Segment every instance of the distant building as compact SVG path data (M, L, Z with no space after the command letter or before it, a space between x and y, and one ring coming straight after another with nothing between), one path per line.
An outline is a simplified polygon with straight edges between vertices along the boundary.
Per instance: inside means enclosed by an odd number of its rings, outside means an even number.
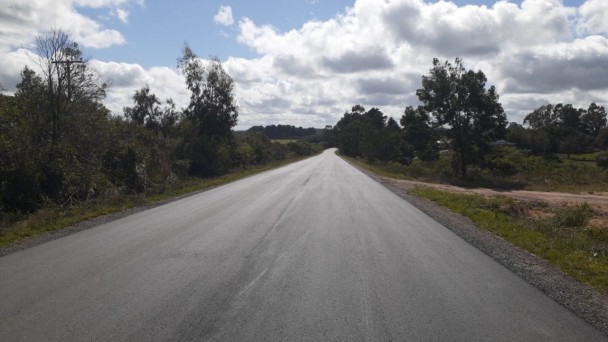
M330 130L334 127L331 125L326 125L325 128L326 130Z

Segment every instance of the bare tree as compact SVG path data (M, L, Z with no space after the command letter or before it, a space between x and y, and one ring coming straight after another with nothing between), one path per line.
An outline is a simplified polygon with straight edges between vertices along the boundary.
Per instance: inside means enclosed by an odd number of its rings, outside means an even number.
M58 30L52 30L36 37L35 48L36 55L33 59L39 66L45 81L47 97L52 126L52 139L55 143L60 137L66 118L79 108L101 101L105 96L106 84L100 82L97 73L91 67L88 60L84 59L78 44L65 32Z

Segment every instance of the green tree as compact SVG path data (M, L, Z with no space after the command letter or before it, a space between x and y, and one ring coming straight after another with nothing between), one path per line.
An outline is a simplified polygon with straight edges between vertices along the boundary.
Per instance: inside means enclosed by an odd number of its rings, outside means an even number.
M397 123L393 121L387 129L387 117L377 108L373 108L367 111L360 105L355 105L350 112L346 112L336 125L335 130L338 139L337 143L341 152L349 156L360 156L365 157L369 161L373 161L378 158L385 160L389 154L388 149L384 146L387 142L386 138L394 128L399 129Z
M155 94L151 93L148 85L147 85L139 90L136 90L132 98L134 102L134 107L127 107L123 108L123 112L126 118L132 122L140 126L152 126L156 123L160 110L159 106L161 103Z
M602 149L608 149L608 127L600 130L597 135L594 142L594 146L597 148Z
M20 103L16 97L0 94L0 218L3 212L14 211L31 212L37 208L41 200L39 150L32 142L33 135L29 116L21 115Z
M178 60L178 67L185 77L187 87L190 91L190 102L185 112L186 118L194 122L196 129L196 137L190 140L188 149L191 157L191 171L196 174L206 176L220 173L228 167L229 157L226 152L227 145L232 138L232 128L237 124L238 108L233 94L234 83L231 77L226 73L218 59L212 59L206 66L191 49L186 43L182 51L182 55Z
M591 103L586 112L582 115L581 120L582 127L585 133L590 135L595 138L603 128L605 128L607 124L606 112L603 106L599 106L595 103Z
M360 155L360 136L362 128L362 121L361 117L365 110L362 106L357 105L352 108L351 112L345 112L342 118L338 122L335 127L335 131L337 136L337 144L340 152L348 156L356 157Z
M523 123L533 129L545 129L545 128L557 126L559 118L557 116L553 105L549 104L548 105L544 105L536 109L525 117Z
M431 126L429 115L421 105L415 109L411 106L407 106L400 121L403 128L403 137L406 142L413 147L416 154L421 160L436 160L438 157L438 147L436 141L436 133Z
M161 102L155 94L151 92L149 86L147 85L139 90L136 90L132 98L134 102L134 107L124 107L123 112L126 118L138 126L143 126L154 131L163 136L163 138L168 139L171 131L179 119L179 114L176 110L174 101L171 99L166 100L165 108L161 108Z
M458 158L454 164L459 170L462 177L467 178L467 166L480 160L490 149L489 142L499 139L504 136L507 122L502 106L499 102L499 97L494 86L486 88L487 79L482 71L468 71L464 68L461 58L456 58L454 65L447 61L443 64L437 59L433 59L433 66L428 75L422 76L422 88L418 89L416 93L424 108L433 116L437 126L445 128L446 140L450 148L455 151Z
M361 115L361 126L359 132L359 151L362 157L366 158L370 162L378 158L385 159L381 154L381 150L385 141L386 136L384 131L386 124L387 117L377 108L372 108ZM356 106L353 110L359 110Z
M19 171L22 167L13 163L15 176L20 176L12 184L22 184L24 190L32 194L30 202L38 202L42 196L62 204L86 197L90 190L102 183L99 172L101 155L107 143L105 126L109 113L101 103L105 93L106 85L100 82L95 72L83 57L78 45L65 32L54 30L38 36L35 43L36 54L32 59L40 68L40 76L34 71L26 67L21 74L21 81L17 86L15 112L19 121L17 125L7 128L6 135L11 142L19 142L23 160L19 162L28 172Z

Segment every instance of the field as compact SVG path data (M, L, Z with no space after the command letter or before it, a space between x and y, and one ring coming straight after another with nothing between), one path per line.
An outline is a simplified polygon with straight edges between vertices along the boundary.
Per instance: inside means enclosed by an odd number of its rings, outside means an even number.
M271 141L276 143L283 144L287 144L293 142L297 142L300 140L296 139L271 139Z

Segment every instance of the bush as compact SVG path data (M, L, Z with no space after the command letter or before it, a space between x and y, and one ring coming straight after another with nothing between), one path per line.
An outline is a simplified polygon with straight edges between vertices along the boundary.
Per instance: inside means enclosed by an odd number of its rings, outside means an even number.
M605 152L598 153L596 157L596 162L597 166L601 168L608 169L608 151L603 151Z
M589 221L592 215L592 211L588 204L584 203L582 205L564 209L559 211L553 218L553 223L559 227L570 228L585 227Z
M487 158L486 162L488 168L494 176L505 177L512 176L518 172L520 167L524 164L525 156L521 150L513 147L496 148Z
M312 154L312 149L311 145L303 142L297 141L299 142L288 142L287 146L291 152L292 152L297 156L307 156Z

